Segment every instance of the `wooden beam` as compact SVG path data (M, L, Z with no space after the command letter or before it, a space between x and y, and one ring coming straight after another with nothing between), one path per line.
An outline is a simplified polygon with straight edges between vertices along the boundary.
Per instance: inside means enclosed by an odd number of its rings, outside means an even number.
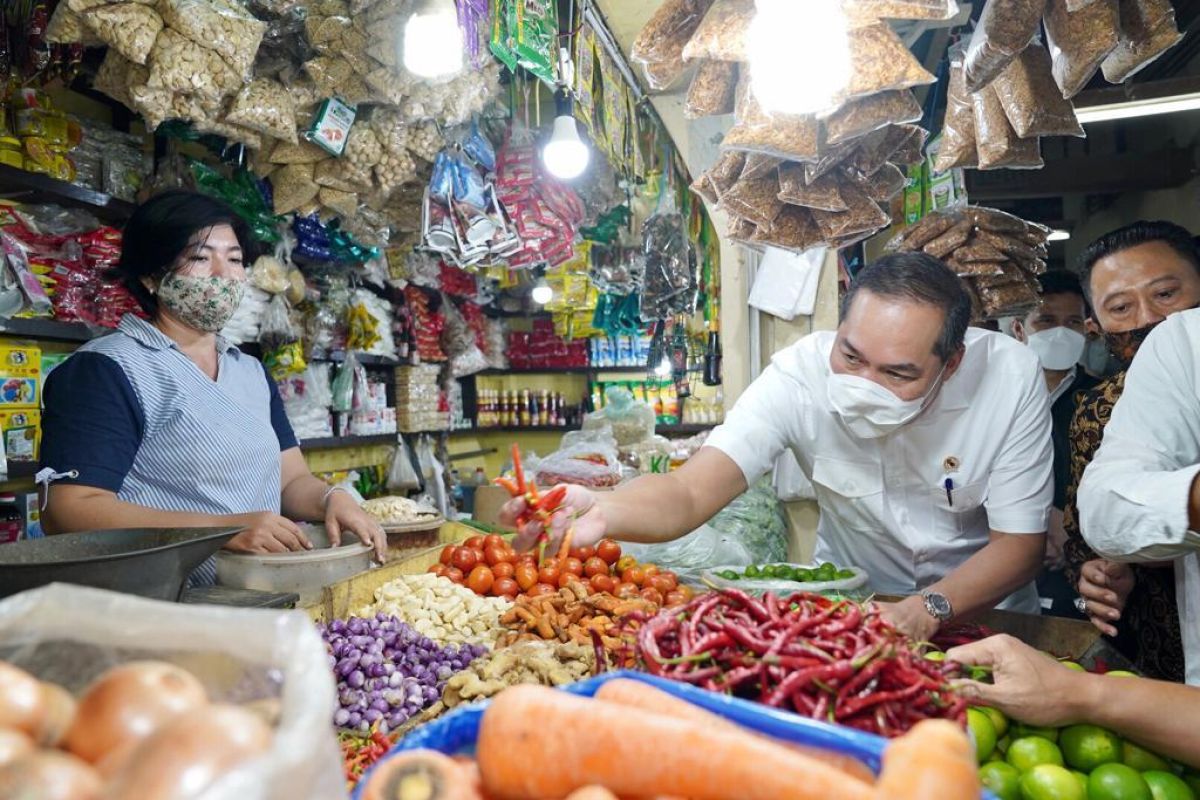
M1075 157L1050 161L1041 170L1025 170L967 171L968 195L975 201L1052 197L1070 194L1106 194L1135 191L1152 191L1178 187L1197 174L1195 154L1191 148L1170 148L1153 153Z

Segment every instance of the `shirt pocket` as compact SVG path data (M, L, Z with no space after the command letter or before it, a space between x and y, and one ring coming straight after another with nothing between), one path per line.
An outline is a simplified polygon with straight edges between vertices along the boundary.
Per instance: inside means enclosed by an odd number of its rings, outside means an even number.
M956 482L951 491L952 499L947 494L944 482L930 490L930 497L933 513L933 527L937 534L950 538L955 538L977 527L980 514L987 495L987 480L981 480L960 485Z
M883 532L883 482L880 465L876 462L856 461L818 456L814 458L812 480L822 516L826 515L840 528L862 531Z

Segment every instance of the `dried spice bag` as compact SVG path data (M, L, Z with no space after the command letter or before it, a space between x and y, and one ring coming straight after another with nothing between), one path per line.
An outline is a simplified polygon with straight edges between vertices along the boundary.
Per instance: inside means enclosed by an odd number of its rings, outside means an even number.
M96 7L84 13L84 21L97 37L134 63L145 64L163 26L163 19L151 8L135 3L122 3Z
M956 213L933 212L927 215L914 224L907 227L901 231L885 244L885 251L889 252L921 250L926 244L940 236L961 221L963 217Z
M267 27L266 23L257 19L238 3L227 0L160 0L158 7L167 26L183 34L193 41L215 51L244 79L250 76L252 66Z
M947 92L946 109L939 149L933 167L936 172L945 172L955 167L974 168L978 165L974 110L972 99L965 86L965 78L961 59L956 60L952 54Z
M1183 36L1178 29L1174 10L1169 0L1120 0L1119 7L1120 34L1117 47L1102 61L1102 68L1105 79L1111 83L1121 83L1156 60L1182 40Z
M1019 282L997 287L979 286L977 290L980 298L984 315L989 318L1020 315L1037 305L1041 301L1036 291L1024 283Z
M745 152L732 150L725 150L707 173L715 188L722 193L730 188L742 176L748 156Z
M818 158L820 127L814 115L766 114L751 92L746 91L738 121L727 133L722 143L722 148L759 153L793 161L810 161Z
M823 121L823 140L826 145L838 145L892 124L916 122L922 118L922 109L911 90L887 91L850 101Z
M779 186L778 198L786 204L833 212L846 211L850 208L841 195L839 177L832 175L823 176L810 183L805 180L803 164L787 163L780 167L778 180Z
M869 197L878 203L885 203L889 201L902 191L907 183L907 177L904 171L894 163L888 163L869 177L859 179L859 184Z
M695 179L689 187L691 191L699 196L710 205L715 206L719 205L719 197L707 173L702 173L699 177Z
M149 59L150 69L147 84L150 88L166 89L176 93L195 94L208 98L221 99L242 86L242 79L216 52L201 46L169 28L164 28L156 39Z
M890 221L889 215L873 201L854 183L847 180L841 184L841 194L848 207L847 211L835 212L816 210L811 212L823 239L831 241L841 239L868 232L873 233L888 225Z
M736 62L745 62L749 60L747 40L748 30L756 12L754 0L715 0L703 20L682 51L683 60L688 61L703 59Z
M290 94L281 83L273 79L260 78L249 83L235 96L225 117L226 122L254 130L273 138L295 144L299 141L295 121L295 107Z
M810 209L786 204L768 229L757 225L749 238L752 243L766 244L796 252L802 252L822 244L823 240Z
M946 20L958 15L959 9L956 0L843 0L842 5L844 11L853 24L868 23L881 19L920 20Z
M1014 215L995 209L978 206L969 206L962 210L962 216L974 226L981 229L1005 236L1020 235L1029 230L1029 223Z
M1064 98L1070 99L1083 90L1104 60L1118 46L1118 0L1097 0L1073 13L1067 10L1067 0L1048 0L1044 21L1049 49L1052 59L1052 72Z
M974 93L991 83L1036 36L1039 22L1046 8L1046 0L987 0L966 51L964 65L967 91Z
M779 186L778 178L774 175L770 175L751 180L739 180L727 191L720 196L722 207L729 213L739 218L749 220L762 227L769 227L783 208L783 204L777 197Z
M1009 121L1018 136L1023 139L1032 137L1058 135L1084 137L1085 133L1076 116L1072 102L1063 98L1053 78L1050 53L1039 43L1035 42L1024 50L996 79L993 84Z
M730 217L726 230L726 234L729 239L737 243L753 247L751 239L755 236L758 229L754 223L747 220L743 220L736 217Z
M889 146L894 143L894 147L887 157L889 162L902 166L909 166L920 163L924 158L924 148L929 132L917 125L895 125L890 128L889 141Z
M706 60L701 63L693 78L685 101L684 110L685 116L692 119L701 117L722 115L732 113L734 109L739 67L737 63L724 61Z
M960 262L954 255L942 259L943 263L960 277L986 277L1002 275L1003 271L999 263L982 261L967 263Z
M925 253L939 259L949 256L961 247L965 245L972 235L973 227L969 222L963 220L952 224L946 231L924 244L921 248Z
M853 99L891 90L900 90L936 82L936 77L929 73L905 46L898 36L888 25L882 23L853 29L849 36L849 43L852 72L849 82L840 99L844 102Z
M1045 165L1040 154L1040 139L1020 139L1009 123L995 87L990 85L973 95L979 169L983 170L1003 168L1040 168Z
M683 55L684 48L698 27L713 0L667 0L661 4L634 41L631 53L633 59L641 63L649 84L653 90L667 90L686 70Z
M773 173L783 163L782 159L755 153L751 153L746 155L745 164L739 177L747 180L761 177Z
M999 264L1008 260L1004 253L985 241L978 240L957 249L954 253L956 259L962 263L989 262Z

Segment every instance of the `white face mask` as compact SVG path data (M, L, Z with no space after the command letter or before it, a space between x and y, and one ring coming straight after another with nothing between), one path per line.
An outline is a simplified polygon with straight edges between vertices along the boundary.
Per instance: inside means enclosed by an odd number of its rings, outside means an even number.
M906 401L899 398L889 390L875 382L855 375L832 373L827 382L827 393L830 404L852 433L862 438L880 438L910 422L922 413L939 389L945 366L930 389L923 397Z
M1053 370L1068 370L1077 363L1083 354L1087 341L1083 335L1071 329L1060 326L1044 330L1030 333L1027 339L1027 344L1037 355L1044 369Z

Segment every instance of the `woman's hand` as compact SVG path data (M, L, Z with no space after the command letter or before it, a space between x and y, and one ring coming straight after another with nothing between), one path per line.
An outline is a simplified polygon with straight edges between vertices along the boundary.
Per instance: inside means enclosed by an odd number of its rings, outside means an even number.
M1095 558L1082 566L1077 590L1085 602L1087 613L1093 625L1106 635L1113 637L1118 633L1114 623L1120 619L1122 611L1135 584L1135 575L1130 565Z
M513 546L517 551L526 551L535 546L540 535L544 532L549 534L549 548L552 553L556 550L567 530L573 528L572 547L593 546L607 535L607 522L603 510L597 502L596 495L584 487L567 485L567 490L559 510L551 516L549 530L539 521L532 521L519 530ZM502 507L499 514L501 524L516 528L518 517L527 510L525 498L514 498Z
M313 546L297 524L282 516L269 512L257 512L234 516L231 520L232 524L243 525L246 529L232 538L224 547L230 551L244 553L281 553L311 549Z
M342 532L346 531L352 533L363 543L374 548L376 561L381 564L386 562L387 548L387 539L381 525L367 514L349 494L343 491L333 491L327 498L325 510L325 525L332 546L336 547L340 545Z
M994 707L1009 716L1031 725L1056 726L1076 722L1076 707L1084 695L1083 686L1092 677L1061 665L1051 657L1008 635L1002 634L949 650L945 660L967 665L991 668L992 684L965 680L956 682L955 686L972 705L984 705Z

